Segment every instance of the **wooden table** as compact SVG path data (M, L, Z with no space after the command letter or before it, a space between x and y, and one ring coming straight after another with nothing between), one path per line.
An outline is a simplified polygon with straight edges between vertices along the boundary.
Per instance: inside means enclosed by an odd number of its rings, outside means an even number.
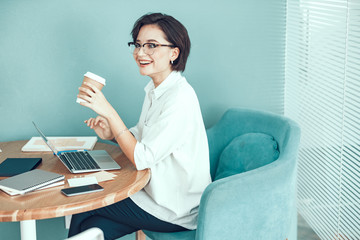
M60 191L62 188L69 187L67 183L64 185L48 189L31 192L24 195L10 196L0 190L0 222L9 222L20 221L21 231L21 239L36 239L36 235L35 220L59 217L83 212L95 209L115 203L124 199L142 189L148 182L150 178L150 170L137 171L130 161L121 152L118 146L98 142L94 149L107 151L121 167L121 170L108 171L118 176L113 180L99 183L105 190L100 192L70 197L64 196ZM65 175L65 179L83 176L88 174L72 174L67 169L52 152L34 153L22 153L21 149L27 141L15 141L11 142L0 142L0 162L10 157L42 157L42 162L37 168Z

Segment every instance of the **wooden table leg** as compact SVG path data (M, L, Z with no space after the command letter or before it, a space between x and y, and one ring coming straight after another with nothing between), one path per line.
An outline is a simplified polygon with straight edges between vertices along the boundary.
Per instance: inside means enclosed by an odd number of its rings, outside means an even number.
M143 231L140 230L136 232L136 240L146 240L146 236Z

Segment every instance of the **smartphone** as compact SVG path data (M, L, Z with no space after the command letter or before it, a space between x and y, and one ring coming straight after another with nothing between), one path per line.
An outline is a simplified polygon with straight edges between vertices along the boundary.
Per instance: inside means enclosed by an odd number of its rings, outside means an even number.
M73 187L62 189L61 190L62 193L67 196L72 196L89 193L96 192L104 190L99 184L90 184L92 185L87 185L75 187Z

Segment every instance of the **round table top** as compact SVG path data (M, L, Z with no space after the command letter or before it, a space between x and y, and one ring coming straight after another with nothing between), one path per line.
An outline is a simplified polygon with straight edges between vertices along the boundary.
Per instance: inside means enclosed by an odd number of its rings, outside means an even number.
M42 190L38 190L21 195L11 196L0 190L0 221L5 222L16 221L51 218L74 214L91 210L112 204L128 197L140 190L147 184L150 178L150 169L137 171L133 164L127 159L118 146L99 142L95 145L94 150L106 150L121 167L120 170L107 171L117 175L114 180L98 182L105 190L99 192L68 197L62 194L60 190L69 186L67 182L63 185ZM0 142L0 164L7 158L26 157L30 158L38 157L42 157L42 163L36 168L65 175L65 179L76 177L82 177L93 173L71 174L59 159L50 152L25 153L20 151L27 141L14 141L12 142ZM1 180L5 177L0 177Z

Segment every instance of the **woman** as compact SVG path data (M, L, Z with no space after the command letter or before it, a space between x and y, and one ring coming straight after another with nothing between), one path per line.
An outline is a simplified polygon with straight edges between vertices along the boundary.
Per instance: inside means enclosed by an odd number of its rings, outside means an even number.
M94 110L99 116L85 121L90 128L94 129L100 138L116 141L126 156L135 166L139 170L150 168L151 172L151 178L145 188L125 200L103 208L79 214L73 216L69 232L69 237L94 226L101 228L104 232L106 239L114 239L136 231L140 229L162 232L170 232L196 228L199 202L203 191L211 181L209 170L209 158L207 138L197 97L194 91L180 72L184 71L190 48L190 40L184 26L171 16L157 13L142 16L134 25L132 32L133 42L128 43L131 49L141 75L149 76L151 80L145 88L146 95L139 121L136 126L128 130L121 118L99 90L89 83L90 90L79 88L86 93L77 96L87 101L81 104Z

